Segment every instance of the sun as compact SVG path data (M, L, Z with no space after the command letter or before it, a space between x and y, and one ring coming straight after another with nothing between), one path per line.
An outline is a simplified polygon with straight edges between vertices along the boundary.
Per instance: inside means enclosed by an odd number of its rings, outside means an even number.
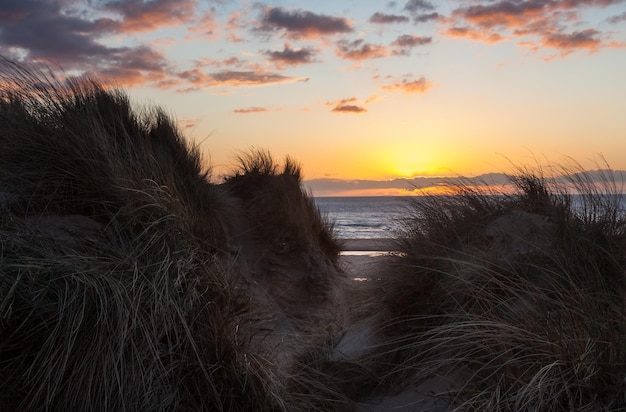
M431 176L436 174L438 169L435 158L427 153L414 153L395 151L388 156L387 161L389 171L395 176L405 178L411 178L421 176Z

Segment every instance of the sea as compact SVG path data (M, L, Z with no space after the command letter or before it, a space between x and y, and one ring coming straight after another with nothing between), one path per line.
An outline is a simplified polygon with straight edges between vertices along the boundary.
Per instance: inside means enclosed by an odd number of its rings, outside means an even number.
M349 239L376 239L395 238L402 226L402 222L410 213L412 202L420 201L418 197L388 196L381 196L377 197L315 197L314 199L319 209L330 221L334 222L335 233L338 238ZM583 202L581 196L573 195L572 198L574 206L580 208ZM626 210L626 196L620 196L618 201L620 209Z
M399 196L379 196L377 197L315 197L314 199L319 209L330 221L334 222L335 233L338 238L349 239L371 239L394 238L400 228L403 217L407 216L410 206L411 198Z

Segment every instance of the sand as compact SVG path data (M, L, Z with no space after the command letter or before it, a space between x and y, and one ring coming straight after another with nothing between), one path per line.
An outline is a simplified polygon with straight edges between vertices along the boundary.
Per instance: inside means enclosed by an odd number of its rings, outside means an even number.
M394 250L393 239L385 238L375 238L373 239L339 239L339 243L340 243L342 247L342 251L385 251L385 252Z
M354 280L361 281L379 278L380 274L381 263L385 261L394 250L393 244L391 239L343 239L339 241L342 245L342 251L340 255L340 265Z

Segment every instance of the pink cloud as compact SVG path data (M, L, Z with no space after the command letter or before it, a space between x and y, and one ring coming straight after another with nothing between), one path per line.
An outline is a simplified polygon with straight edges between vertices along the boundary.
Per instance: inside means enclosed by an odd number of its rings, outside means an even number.
M218 28L218 24L216 18L216 11L213 7L209 12L207 12L192 26L187 29L191 32L207 36L213 36Z
M449 21L451 26L443 31L444 35L457 38L464 37L489 43L493 43L506 39L507 32L519 38L519 46L531 46L531 50L539 53L542 49L536 44L561 51L561 57L578 50L596 51L606 47L614 47L615 42L610 40L610 33L604 34L595 29L580 29L583 9L607 7L623 3L623 0L533 0L513 1L503 0L493 1L479 0L454 10ZM538 44L535 40L539 37Z
M432 87L432 83L428 81L423 77L418 78L420 79L414 80L410 80L406 78L400 81L387 85L382 86L381 89L392 92L396 91L400 91L409 94L420 93L424 93Z
M476 30L466 26L464 27L452 27L443 32L444 34L450 37L457 38L468 38L474 40L482 41L486 43L492 44L500 42L507 39L498 33L491 32L487 30Z

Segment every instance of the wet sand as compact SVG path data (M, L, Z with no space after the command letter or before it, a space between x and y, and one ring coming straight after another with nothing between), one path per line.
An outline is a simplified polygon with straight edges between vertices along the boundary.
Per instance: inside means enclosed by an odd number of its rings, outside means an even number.
M345 271L355 280L361 281L378 278L381 273L381 263L390 258L388 255L394 251L394 246L391 239L343 239L339 241L342 245L342 251L340 257L340 264Z
M339 242L342 247L342 251L360 251L364 252L368 251L373 252L386 252L393 251L394 249L393 239L376 238L374 239L340 239Z

